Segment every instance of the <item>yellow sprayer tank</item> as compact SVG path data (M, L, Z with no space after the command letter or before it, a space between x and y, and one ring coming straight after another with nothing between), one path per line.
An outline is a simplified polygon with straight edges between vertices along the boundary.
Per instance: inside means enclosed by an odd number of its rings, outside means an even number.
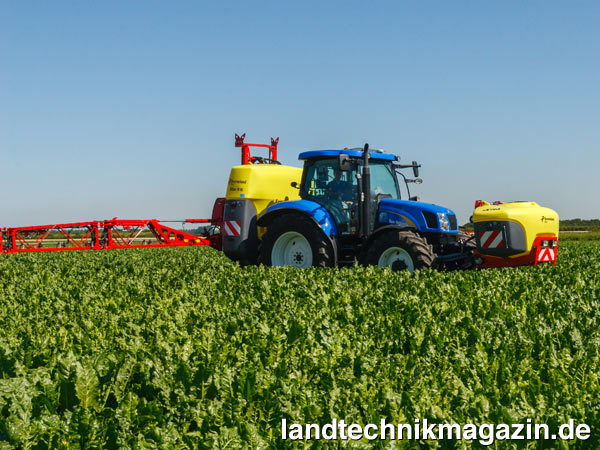
M263 232L256 227L256 220L272 204L284 201L300 199L299 194L299 187L302 175L302 169L278 164L247 164L232 167L227 187L223 227L223 250L228 257L244 264L254 263L258 252L259 237ZM296 182L298 187L293 187L291 182Z
M246 165L234 166L231 170L226 193L226 200L237 200L242 199L249 200L254 206L258 215L262 214L271 204L283 201L299 199L299 189L291 186L292 181L296 181L299 187L302 175L302 168L272 164L256 164L254 165Z
M532 253L535 242L543 242L538 238L547 238L544 243L550 242L550 245L556 245L547 239L557 240L559 231L559 216L554 210L541 206L534 202L525 201L490 204L486 202L479 202L481 206L475 208L473 218L476 242L478 251L485 255L509 258L521 258Z

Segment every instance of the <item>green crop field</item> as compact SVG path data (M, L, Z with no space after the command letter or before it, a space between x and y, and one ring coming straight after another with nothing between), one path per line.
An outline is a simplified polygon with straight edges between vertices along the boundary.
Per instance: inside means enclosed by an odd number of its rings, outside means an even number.
M600 240L600 231L596 230L591 230L589 231L584 231L580 232L578 231L568 232L570 231L564 232L560 232L560 238L561 242L568 241L592 241L596 240L596 241Z
M344 270L239 267L210 248L151 249L51 254L5 255L0 256L0 449L182 448L233 449L326 447L326 443L282 442L280 421L328 423L333 417L363 424L384 418L395 423L424 418L439 422L505 423L524 422L527 418L554 426L572 419L590 425L593 436L586 442L497 443L497 448L596 448L600 447L600 242L567 242L560 246L558 266L444 273L424 271L412 275L359 267ZM335 442L327 448L428 448L433 442ZM436 443L442 448L477 448L481 445L450 441Z

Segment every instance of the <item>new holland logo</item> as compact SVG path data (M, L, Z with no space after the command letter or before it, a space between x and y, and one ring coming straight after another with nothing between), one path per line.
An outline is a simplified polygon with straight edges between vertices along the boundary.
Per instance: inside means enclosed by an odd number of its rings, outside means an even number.
M505 248L503 237L502 230L496 230L494 231L485 231L480 233L480 242L482 248Z
M555 220L554 217L548 217L542 216L541 219L541 221L545 223L549 222L553 222Z

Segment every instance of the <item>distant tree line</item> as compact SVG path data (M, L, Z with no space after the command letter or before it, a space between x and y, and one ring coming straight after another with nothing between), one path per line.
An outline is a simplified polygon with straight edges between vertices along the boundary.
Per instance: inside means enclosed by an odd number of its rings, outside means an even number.
M566 231L578 231L576 230L587 231L600 230L600 219L583 219L578 218L572 219L560 220L560 229Z

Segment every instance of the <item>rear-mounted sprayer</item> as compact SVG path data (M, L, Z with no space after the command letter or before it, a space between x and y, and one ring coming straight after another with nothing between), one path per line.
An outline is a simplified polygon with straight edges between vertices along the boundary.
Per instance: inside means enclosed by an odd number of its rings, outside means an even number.
M277 148L280 138L271 138L271 145L249 143L245 142L245 134L240 135L235 134L235 148L241 148L241 165L232 167L228 181L224 209L224 219L222 228L223 250L228 257L243 264L256 264L260 241L264 230L257 228L257 219L272 204L292 199L299 199L298 189L291 184L300 185L302 169L282 165L277 159ZM268 149L268 157L256 156L251 154L251 148L262 149Z

